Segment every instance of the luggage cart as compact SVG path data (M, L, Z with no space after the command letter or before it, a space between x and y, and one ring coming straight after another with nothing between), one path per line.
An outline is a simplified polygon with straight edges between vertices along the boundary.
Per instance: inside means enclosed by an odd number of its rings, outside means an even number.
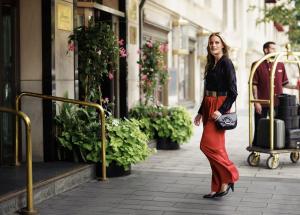
M284 153L290 153L290 158L293 163L298 163L300 156L300 149L274 149L274 84L275 70L280 59L282 60L280 62L297 64L300 74L300 59L299 61L300 52L294 52L290 51L290 47L287 45L287 52L282 52L270 53L262 58L255 64L251 70L248 85L249 83L249 145L246 149L251 152L247 159L248 164L251 166L258 166L260 161L260 153L265 153L270 155L267 160L266 164L269 169L276 169L279 165L279 154ZM254 136L253 127L253 107L252 103L257 102L264 104L268 104L270 107L270 127L269 125L270 133L270 146L268 149L255 146L252 146L253 136ZM252 84L255 71L262 62L267 59L271 59L274 58L271 72L270 77L270 100L253 99L253 95ZM300 94L299 97L300 100Z

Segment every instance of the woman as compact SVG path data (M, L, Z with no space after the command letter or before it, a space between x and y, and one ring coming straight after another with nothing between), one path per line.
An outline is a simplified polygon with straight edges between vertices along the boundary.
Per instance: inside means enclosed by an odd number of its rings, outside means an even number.
M230 190L234 191L234 184L239 178L239 174L237 169L233 163L229 159L225 147L225 130L218 130L215 123L216 118L229 111L237 96L236 76L234 67L231 61L228 57L228 47L219 33L213 33L209 36L207 50L207 63L205 67L205 82L204 97L197 115L194 120L195 125L198 127L202 118L204 128L200 144L200 148L207 157L211 165L212 173L211 191L209 194L202 196L205 198L212 198L227 195Z

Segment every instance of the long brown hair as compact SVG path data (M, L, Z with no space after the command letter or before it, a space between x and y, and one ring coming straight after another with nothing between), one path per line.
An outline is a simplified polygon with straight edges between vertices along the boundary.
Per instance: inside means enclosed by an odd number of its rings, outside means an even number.
M205 68L205 74L204 78L206 76L208 71L213 68L214 64L215 64L215 60L213 55L210 53L209 42L212 37L215 36L219 37L224 47L222 51L223 51L223 55L226 55L224 56L229 57L228 51L229 53L229 47L225 42L223 38L221 37L219 32L217 32L215 33L210 34L209 39L208 37L207 53L208 53L207 56L207 62Z

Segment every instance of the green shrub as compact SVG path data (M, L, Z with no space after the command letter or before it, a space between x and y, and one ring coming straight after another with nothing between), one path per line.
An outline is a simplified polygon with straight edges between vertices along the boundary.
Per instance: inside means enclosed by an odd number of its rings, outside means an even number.
M116 119L110 119L107 124L108 138L109 143L107 149L107 162L116 161L117 165L122 166L126 169L128 168L130 164L134 164L140 161L144 160L150 155L152 151L147 144L149 140L147 136L139 129L140 123L138 120L132 119L126 119L122 120Z
M137 119L141 122L140 129L148 135L150 139L155 138L169 138L173 141L181 144L185 142L192 136L193 132L193 128L192 119L190 115L186 109L182 107L173 107L169 108L164 106L152 106L138 105L131 109L129 113L130 117Z
M63 104L59 114L54 118L60 131L57 138L60 145L70 151L79 149L81 156L84 161L96 162L100 161L100 152L101 148L100 133L100 124L97 112L92 108L83 108L76 105L68 104ZM140 129L140 122L133 119L127 120L129 119L119 120L121 119L106 118L106 137L107 141L106 152L106 160L108 166L112 161L116 161L117 165L122 166L127 169L130 165L146 159L151 154L151 150L148 146L148 137Z

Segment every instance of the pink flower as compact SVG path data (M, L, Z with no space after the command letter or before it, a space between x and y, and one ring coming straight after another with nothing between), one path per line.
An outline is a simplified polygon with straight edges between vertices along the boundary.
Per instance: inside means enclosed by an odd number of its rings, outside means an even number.
M120 56L123 57L127 57L128 55L126 51L122 46L119 51Z
M145 79L146 81L148 77L146 77L148 76L143 74L141 77L141 80L145 81Z
M152 82L149 80L147 80L146 83L148 87L151 87Z
M164 44L160 44L159 48L160 52L162 52L163 53L165 49L164 46Z
M120 39L118 42L119 45L122 46L124 45L124 39Z
M152 48L153 46L153 44L151 40L148 40L146 43L146 44L148 48Z
M164 52L168 52L168 44L166 42L164 45Z
M114 77L112 73L110 72L109 71L108 77L111 81Z
M75 50L75 46L73 42L69 42L71 43L68 43L68 51L74 51Z
M160 44L159 49L161 53L165 53L168 52L168 44L166 43L162 43L164 44Z

